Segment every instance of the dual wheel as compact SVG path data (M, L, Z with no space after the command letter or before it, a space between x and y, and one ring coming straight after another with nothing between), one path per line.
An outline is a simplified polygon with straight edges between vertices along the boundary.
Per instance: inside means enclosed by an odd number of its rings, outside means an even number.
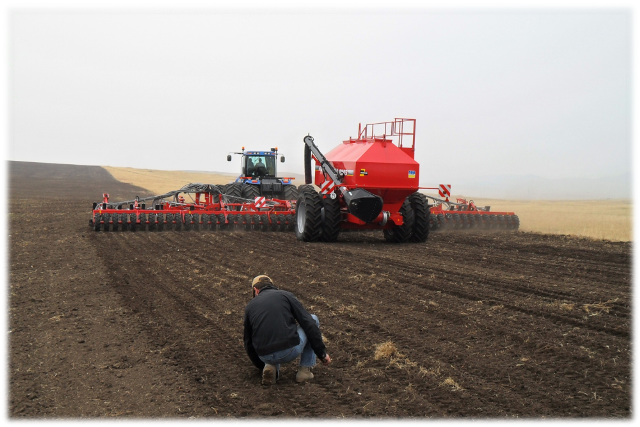
M296 204L295 224L294 228L297 239L305 242L322 241L332 242L336 240L340 231L341 214L339 201L338 199L322 198L311 185L301 185L298 190L298 198Z
M423 194L416 192L406 198L400 210L403 217L403 223L402 225L383 230L384 236L386 240L393 243L416 242L425 242L428 238L430 227L430 208L426 196Z
M299 194L296 206L296 215L295 232L297 239L305 242L322 241L332 242L336 240L341 229L340 224L342 217L338 198L334 199L321 197L311 185L304 185L299 187ZM403 217L402 225L383 230L385 240L395 243L414 242L423 242L427 240L429 233L429 227L430 213L427 199L423 194L416 192L406 198L400 210Z

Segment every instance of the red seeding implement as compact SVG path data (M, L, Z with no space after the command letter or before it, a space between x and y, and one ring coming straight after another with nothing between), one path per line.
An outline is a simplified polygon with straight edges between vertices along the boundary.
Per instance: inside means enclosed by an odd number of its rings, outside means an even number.
M480 229L507 230L518 230L520 222L518 216L511 212L490 212L490 206L477 207L472 200L468 201L462 198L457 198L457 203L450 202L448 198L443 200L435 197L427 196L436 203L431 209L430 220L430 231L449 230Z
M359 128L357 139L350 138L323 156L310 135L304 138L305 148L305 185L299 187L299 195L296 206L296 220L295 231L298 239L304 241L335 241L341 230L368 229L382 229L386 240L396 243L426 241L430 231L441 228L462 229L478 227L489 228L517 229L519 225L518 217L509 212L489 212L489 207L479 208L472 202L461 199L456 204L448 201L451 186L440 185L440 195L447 196L445 200L429 197L438 203L430 207L425 194L419 193L419 164L414 160L415 142L415 119L397 118L393 121L370 124ZM315 161L315 185L320 188L319 194L312 185L311 158Z
M94 203L92 217L89 223L96 231L139 230L216 230L228 228L234 229L287 231L293 228L294 219L293 200L272 199L262 196L249 199L242 197L243 183L234 182L223 186L207 184L189 184L178 190L161 195L113 203L109 201L109 195L104 193L102 203Z
M241 175L232 183L222 186L207 184L188 184L180 189L156 196L112 203L105 192L102 203L94 203L90 224L96 231L137 230L180 230L201 229L210 230L231 229L287 231L294 230L297 238L303 241L335 241L342 230L382 230L386 240L396 243L426 241L430 231L469 229L473 228L515 230L519 228L519 218L512 212L490 212L488 207L477 207L473 202L460 199L455 203L449 201L451 185L442 185L438 188L441 199L420 193L418 189L436 189L429 187L419 187L419 163L414 160L415 142L415 119L397 118L393 121L360 126L356 138L350 138L323 156L310 135L304 137L305 184L298 188L290 182L293 178L276 177L277 150L237 152L241 155ZM312 158L315 164L312 178Z
M160 195L119 202L110 202L108 193L103 194L103 203L94 203L90 224L96 231L137 230L186 230L195 229L210 230L231 229L289 231L293 229L295 200L298 196L297 187L291 182L293 178L277 177L277 166L278 148L272 148L268 151L245 151L243 146L241 152L237 152L241 159L241 172L235 182L220 186L216 185L193 183L184 186L180 189ZM226 160L231 161L232 157L230 153ZM284 162L285 158L281 155L280 162Z

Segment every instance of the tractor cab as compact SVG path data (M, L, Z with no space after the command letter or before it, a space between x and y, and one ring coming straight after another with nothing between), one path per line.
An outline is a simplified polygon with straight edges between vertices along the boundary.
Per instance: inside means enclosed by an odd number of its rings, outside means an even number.
M242 148L242 152L230 153L227 157L228 162L232 160L231 154L241 154L241 173L239 178L259 179L266 178L275 178L277 175L277 147L273 148L269 151L245 151L243 146ZM279 161L283 162L285 161L285 157L281 156Z
M245 153L241 161L242 174L247 177L257 178L274 177L277 175L276 162L276 152L270 152L250 151Z

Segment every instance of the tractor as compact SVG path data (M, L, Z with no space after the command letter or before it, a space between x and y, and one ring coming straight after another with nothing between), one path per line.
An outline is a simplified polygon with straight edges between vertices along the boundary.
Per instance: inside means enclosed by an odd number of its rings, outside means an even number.
M296 200L298 196L298 191L296 186L291 182L295 179L291 177L277 177L277 165L278 151L277 147L269 149L271 151L246 151L242 146L242 151L227 154L227 161L232 161L232 154L237 154L241 156L241 173L232 184L227 186L227 190L232 194L239 192L238 196L247 199L254 199L261 196L269 199ZM279 162L284 163L285 157L281 154Z

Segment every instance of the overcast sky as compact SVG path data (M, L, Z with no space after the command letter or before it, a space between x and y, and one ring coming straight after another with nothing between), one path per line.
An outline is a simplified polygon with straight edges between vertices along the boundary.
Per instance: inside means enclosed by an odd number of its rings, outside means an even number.
M401 117L417 118L416 158L421 164L421 185L431 186L479 175L533 174L548 178L611 176L631 172L631 13L627 11L490 10L468 11L398 10L246 11L187 10L183 12L142 9L138 11L15 10L10 13L9 114L9 160L165 169L238 172L239 158L226 162L228 151L277 147L288 157L282 170L303 173L303 137L310 133L324 152L357 133L358 125Z

